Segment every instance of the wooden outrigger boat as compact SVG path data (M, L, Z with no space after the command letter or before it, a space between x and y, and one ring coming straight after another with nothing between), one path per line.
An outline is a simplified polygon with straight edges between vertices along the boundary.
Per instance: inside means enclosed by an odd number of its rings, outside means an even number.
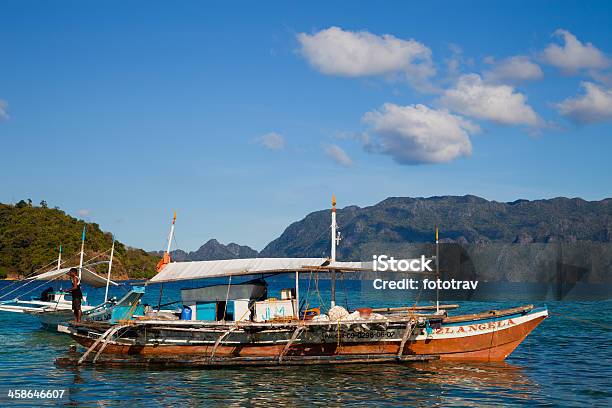
M58 256L56 268L26 278L4 288L4 293L0 293L0 312L21 313L37 317L42 327L53 332L57 333L58 324L72 320L74 315L71 296L66 291L54 289L51 283L67 279L68 272L72 269L78 269L79 281L88 285L92 288L105 288L104 301L98 305L90 305L87 301L87 293L83 293L81 309L83 313L81 318L85 321L101 321L106 320L113 322L135 315L142 315L144 311L140 301L145 289L137 286L133 287L121 298L109 297L109 286L120 286L110 279L115 245L114 239L110 252L110 257L109 261L84 262L85 228L83 230L79 265L72 267L63 267L61 245ZM102 264L108 264L107 276L103 277L92 271L93 267ZM33 294L39 291L43 287L47 287L37 295ZM29 298L24 297L29 294Z
M69 334L88 351L81 355L58 359L58 364L81 364L93 362L136 365L160 364L168 366L191 365L209 367L240 365L406 362L436 359L462 361L503 361L548 315L548 310L530 305L501 310L492 310L476 314L449 316L448 311L458 306L454 305L417 306L400 308L361 308L351 313L335 304L335 273L371 270L371 264L356 262L339 262L335 260L336 243L335 202L332 202L332 258L264 258L190 262L170 262L167 250L159 272L149 283L159 283L211 278L228 277L229 284L182 290L183 311L179 320L169 320L149 317L135 318L118 322L85 322L62 325L58 330ZM312 309L304 310L300 307L299 276L305 273L326 273L331 277L331 307L326 315L313 316ZM295 288L281 290L281 299L268 298L266 285L259 280L231 285L232 277L255 276L273 276L282 273L295 273Z
M21 285L10 289L14 292L7 291L7 297L17 292L17 296L0 301L0 312L21 313L37 317L44 328L56 332L58 323L71 320L73 316L72 307L72 298L64 291L54 289L50 282L63 279L72 268L61 268L46 272L24 280ZM85 283L94 288L102 288L117 284L98 275L88 269L87 265L82 267L81 276L81 282ZM106 299L102 305L95 306L87 303L87 293L83 293L83 300L82 309L84 318L87 319L97 314L100 308L112 305L116 303L114 299ZM33 292L38 291L42 287L47 287L37 295L32 295ZM26 299L24 295L31 295Z
M120 323L115 325L104 322L85 322L62 327L61 331L67 332L82 345L93 351L113 354L138 355L155 364L155 358L167 365L172 364L173 357L213 365L221 365L234 363L267 364L321 362L406 361L425 359L431 356L445 360L468 361L503 361L548 314L547 310L526 306L511 309L491 311L474 315L443 317L421 315L417 313L377 320L356 320L349 322L324 322L299 320L290 322L241 323L225 322L145 320Z

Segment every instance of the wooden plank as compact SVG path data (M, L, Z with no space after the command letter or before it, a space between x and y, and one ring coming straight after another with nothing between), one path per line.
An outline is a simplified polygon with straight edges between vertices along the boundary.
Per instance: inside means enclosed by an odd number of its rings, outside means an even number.
M372 311L377 313L384 312L407 311L431 311L436 310L436 306L413 306L411 307L398 307L376 308L372 308ZM440 305L438 309L445 310L456 309L460 307L458 304L447 304L445 305Z
M407 341L412 333L413 329L413 324L416 325L416 322L411 321L407 323L404 334L401 341L398 352L396 357L399 359L402 357L404 348Z
M174 321L156 320L138 320L134 322L143 326L169 326L189 328L191 327L227 329L230 327L238 327L242 329L288 329L303 325L310 326L325 326L330 324L330 322L307 321L297 321L279 323L263 322L252 322L248 321L240 322L216 322L194 321L178 320ZM533 305L528 305L509 309L493 310L482 313L444 317L443 323L459 322L492 317L499 317L528 311L533 309ZM353 323L357 324L364 323L405 323L409 317L407 316L401 316L399 317L390 317L378 320L358 320L344 323ZM81 322L80 324L72 323L73 327L102 331L107 329L111 326L109 323L95 322ZM437 317L429 314L422 314L415 313L413 316L429 318Z
M283 357L288 351L290 347L295 341L299 335L305 328L305 326L299 326L294 332L291 338L287 344L285 346L279 355L278 359L279 363L281 363L283 359Z
M117 326L114 331L113 331L107 335L105 339L103 340L102 344L94 357L92 362L95 363L112 338L112 336L125 326Z
M491 310L487 312L480 313L474 314L462 315L447 317L443 319L442 323L447 323L468 321L481 319L493 317L501 317L505 316L529 311L533 309L534 305L523 306L509 309L495 310Z
M215 368L237 366L272 366L280 364L277 357L218 357L212 361L208 358L184 356L166 357L121 357L106 355L97 361L97 365L115 366L146 367L150 366ZM439 359L438 355L406 355L399 358L395 355L336 355L334 356L285 356L281 365L305 365L328 364L389 363L405 363L430 361ZM56 366L68 366L79 365L75 356L56 358Z
M109 334L114 332L119 328L123 326L111 326L108 330L103 333L92 345L83 355L79 360L78 363L79 364L83 363L89 354L97 347L99 343L105 339Z
M215 343L211 353L210 360L214 360L215 353L219 345L221 344L222 340L226 338L232 332L237 328L232 326L229 330L220 335Z

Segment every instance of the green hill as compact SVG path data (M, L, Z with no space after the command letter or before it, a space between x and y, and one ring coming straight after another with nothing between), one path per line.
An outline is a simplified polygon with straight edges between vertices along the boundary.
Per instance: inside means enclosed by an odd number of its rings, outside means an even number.
M15 205L0 204L0 277L13 276L27 276L57 258L59 245L63 248L63 259L67 260L65 266L78 264L78 254L81 244L81 234L85 222L68 215L58 208L48 208L44 201L38 206L33 206L31 202L21 201ZM127 247L122 243L116 242L113 264L113 277L118 278L139 278L153 276L159 257L149 254L143 250ZM102 231L97 223L88 223L87 227L85 251L86 259L101 255L112 247L112 233ZM105 270L108 266L100 265L98 271Z

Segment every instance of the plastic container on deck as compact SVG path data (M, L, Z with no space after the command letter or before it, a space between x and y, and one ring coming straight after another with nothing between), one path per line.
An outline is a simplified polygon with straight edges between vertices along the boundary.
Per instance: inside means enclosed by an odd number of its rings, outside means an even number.
M183 320L191 320L192 318L192 310L187 306L183 306L181 313L180 319Z

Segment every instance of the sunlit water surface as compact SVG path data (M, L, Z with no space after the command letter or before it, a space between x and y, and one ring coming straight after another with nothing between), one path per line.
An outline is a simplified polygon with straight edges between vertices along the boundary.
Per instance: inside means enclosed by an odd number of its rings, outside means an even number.
M549 302L548 306L553 315L542 323L504 363L475 364L434 362L399 365L394 364L218 369L143 369L91 367L73 368L56 368L54 360L65 353L73 342L69 337L42 330L34 317L0 312L0 406L16 404L24 406L56 405L87 406L145 405L150 406L255 406L269 404L290 406L323 405L335 406L373 404L377 406L491 406L495 405L612 406L612 332L609 328L612 315L612 300L588 302ZM10 389L42 390L61 389L66 393L61 400L19 400L7 398ZM515 306L526 302L463 302L460 311L469 312ZM177 299L180 285L166 285L163 302ZM387 304L373 296L369 300L362 295L354 297L373 306ZM155 289L148 292L146 301L156 305L159 292ZM605 327L560 317L556 313L601 324ZM89 299L95 304L103 294L92 291ZM312 296L311 303L316 303L318 296Z

